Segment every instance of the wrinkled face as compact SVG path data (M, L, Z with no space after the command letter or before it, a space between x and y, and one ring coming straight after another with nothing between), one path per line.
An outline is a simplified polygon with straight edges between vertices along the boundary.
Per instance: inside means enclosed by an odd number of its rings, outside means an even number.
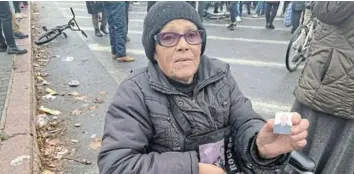
M187 20L181 19L177 19L171 21L165 25L162 29L159 34L156 35L156 39L157 41L155 53L155 58L159 66L166 76L182 83L191 83L193 79L194 75L197 71L200 63L200 58L202 43L202 36L200 32L198 32L197 26L193 23ZM180 35L184 35L184 37L180 37Z

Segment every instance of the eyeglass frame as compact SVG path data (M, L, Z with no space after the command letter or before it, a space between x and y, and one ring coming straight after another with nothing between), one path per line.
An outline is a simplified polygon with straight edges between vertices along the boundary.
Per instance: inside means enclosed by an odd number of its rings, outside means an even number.
M162 33L158 33L153 36L154 40L161 46L166 47L173 47L177 45L180 41L181 38L183 37L188 44L191 45L198 45L204 42L206 38L205 37L205 30L193 30L191 31L189 31L185 33L184 34L180 34L175 32L161 32L164 33L173 33L178 35L179 36L179 40L177 41L175 45L168 46L162 45L160 41L160 37L157 36L161 34ZM185 34L187 34L189 32L194 32L194 31L198 31L201 38L201 42L197 44L190 44L185 37Z

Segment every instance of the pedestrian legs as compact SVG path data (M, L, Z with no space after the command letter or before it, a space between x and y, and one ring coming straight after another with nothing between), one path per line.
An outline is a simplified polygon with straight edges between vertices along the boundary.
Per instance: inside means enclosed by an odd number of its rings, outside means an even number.
M291 17L292 26L291 33L293 33L298 27L300 23L300 20L302 11L294 11L293 9Z
M227 28L230 30L234 30L236 26L236 16L238 16L238 12L237 8L238 2L236 1L232 1L230 4L230 19L231 23L230 24Z
M100 31L99 26L99 14L97 13L93 13L94 14L91 14L92 18L92 22L94 29L96 38L97 37L101 37L103 36Z
M128 32L129 20L129 5L130 5L129 1L125 1L125 8L126 22L126 42L129 42L130 40L128 36Z
M275 18L279 5L279 2L273 2L271 3L267 3L266 10L266 15L265 13L266 19L266 28L271 29L275 29L275 26L274 28L273 22Z
M126 3L123 1L105 1L104 4L104 10L107 16L107 19L109 27L109 32L113 57L115 60L116 58L120 61L126 62L129 61L134 61L135 59L126 55L126 39L127 29L126 7Z
M22 49L16 46L16 45L13 33L12 22L12 15L10 9L9 2L7 1L0 1L0 45L3 45L3 49L7 44L7 50L6 50L8 54L22 54L27 53L27 50L26 49ZM3 51L4 51L4 49L0 50ZM6 44L5 42L6 40Z

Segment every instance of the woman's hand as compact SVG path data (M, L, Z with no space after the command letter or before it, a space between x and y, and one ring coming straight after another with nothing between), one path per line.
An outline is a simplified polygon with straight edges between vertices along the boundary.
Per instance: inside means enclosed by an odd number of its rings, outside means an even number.
M199 163L199 174L226 174L226 172L221 168L214 165L202 163Z
M274 120L272 119L267 121L267 122L258 134L256 141L257 149L258 147L259 155L263 158L273 158L282 154L285 154L298 149L304 147L307 143L306 139L308 134L307 130L309 126L309 121L306 119L301 119L301 117L298 113L294 113L292 119L292 123L293 127L290 135L283 135L273 134Z

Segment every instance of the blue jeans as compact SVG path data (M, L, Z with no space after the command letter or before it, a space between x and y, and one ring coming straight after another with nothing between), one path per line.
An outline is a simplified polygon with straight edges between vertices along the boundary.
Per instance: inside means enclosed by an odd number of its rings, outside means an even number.
M235 18L239 15L238 4L239 4L238 1L231 1L230 4L230 19L233 24L236 20Z
M126 41L128 29L127 18L127 13L126 11L128 10L127 5L129 5L129 1L125 2L126 1L104 1L103 5L105 13L107 17L107 21L109 25L109 32L111 47L111 52L119 57L123 57L126 56Z
M291 22L292 24L292 32L293 32L297 29L300 24L300 20L302 11L298 11L292 10Z
M257 7L256 14L261 15L264 13L265 5L266 3L263 1L258 1Z

